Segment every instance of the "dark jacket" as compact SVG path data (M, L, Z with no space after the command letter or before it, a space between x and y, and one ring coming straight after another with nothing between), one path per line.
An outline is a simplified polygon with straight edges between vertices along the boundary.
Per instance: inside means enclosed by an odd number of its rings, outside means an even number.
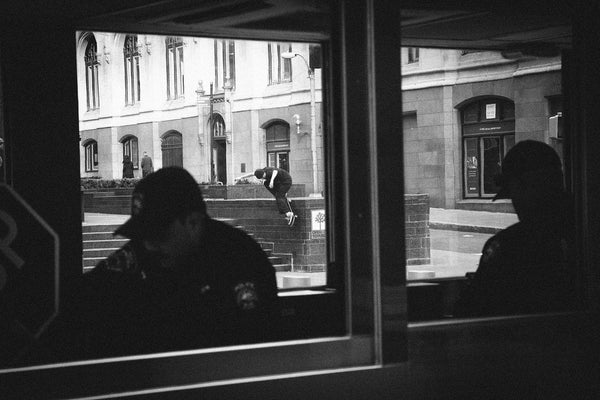
M292 178L290 174L286 170L279 168L267 167L263 169L266 174L264 182L264 187L268 188L274 171L276 170L278 171L274 181L274 188L285 186L289 188L292 184Z
M487 241L483 248L479 266L456 304L454 315L458 317L523 314L570 310L577 306L573 259L570 257L572 242L567 225L559 221L545 221L543 222L519 222L496 234Z
M55 329L54 352L59 359L74 359L139 354L265 341L278 337L278 322L277 289L274 269L259 245L242 231L219 221L207 219L207 229L197 254L176 272L159 267L150 254L131 241L83 276L82 282L68 315Z
M134 171L134 166L132 161L131 161L129 156L125 156L124 158L123 165L123 178L133 178L134 176L133 169Z

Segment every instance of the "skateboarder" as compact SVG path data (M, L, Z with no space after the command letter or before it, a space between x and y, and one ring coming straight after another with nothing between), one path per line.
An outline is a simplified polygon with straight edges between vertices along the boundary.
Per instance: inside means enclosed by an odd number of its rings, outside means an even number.
M290 227L294 225L297 216L292 209L290 201L287 197L287 193L291 187L292 183L292 176L285 170L280 168L268 167L255 170L254 175L257 179L264 180L264 185L275 198L278 210L280 214L284 215L287 222ZM249 174L242 177L247 177L253 174Z

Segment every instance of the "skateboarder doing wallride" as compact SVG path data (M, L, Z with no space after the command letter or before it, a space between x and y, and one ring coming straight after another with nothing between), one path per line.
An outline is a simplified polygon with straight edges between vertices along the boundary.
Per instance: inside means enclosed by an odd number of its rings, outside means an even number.
M284 215L287 222L290 227L294 225L296 216L287 197L287 193L291 187L292 183L292 177L286 170L272 167L266 167L264 168L255 170L254 174L255 178L264 180L264 185L275 198L278 210L280 214Z

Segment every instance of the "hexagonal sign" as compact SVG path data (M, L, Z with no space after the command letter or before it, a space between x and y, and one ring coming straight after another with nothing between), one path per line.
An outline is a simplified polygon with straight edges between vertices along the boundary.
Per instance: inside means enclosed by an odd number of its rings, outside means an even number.
M38 337L58 313L59 240L57 235L45 221L10 187L5 184L0 184L0 307L1 317L18 324L24 330L34 337Z

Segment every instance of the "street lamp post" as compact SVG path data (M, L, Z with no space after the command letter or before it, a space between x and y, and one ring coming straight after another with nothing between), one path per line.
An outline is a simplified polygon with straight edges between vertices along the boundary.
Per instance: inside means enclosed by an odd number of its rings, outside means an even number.
M312 163L313 177L313 193L310 194L311 197L320 197L318 182L317 155L316 126L315 92L315 81L314 70L310 67L308 62L301 54L292 52L285 52L280 55L287 60L298 56L303 60L307 68L310 87L310 123Z

